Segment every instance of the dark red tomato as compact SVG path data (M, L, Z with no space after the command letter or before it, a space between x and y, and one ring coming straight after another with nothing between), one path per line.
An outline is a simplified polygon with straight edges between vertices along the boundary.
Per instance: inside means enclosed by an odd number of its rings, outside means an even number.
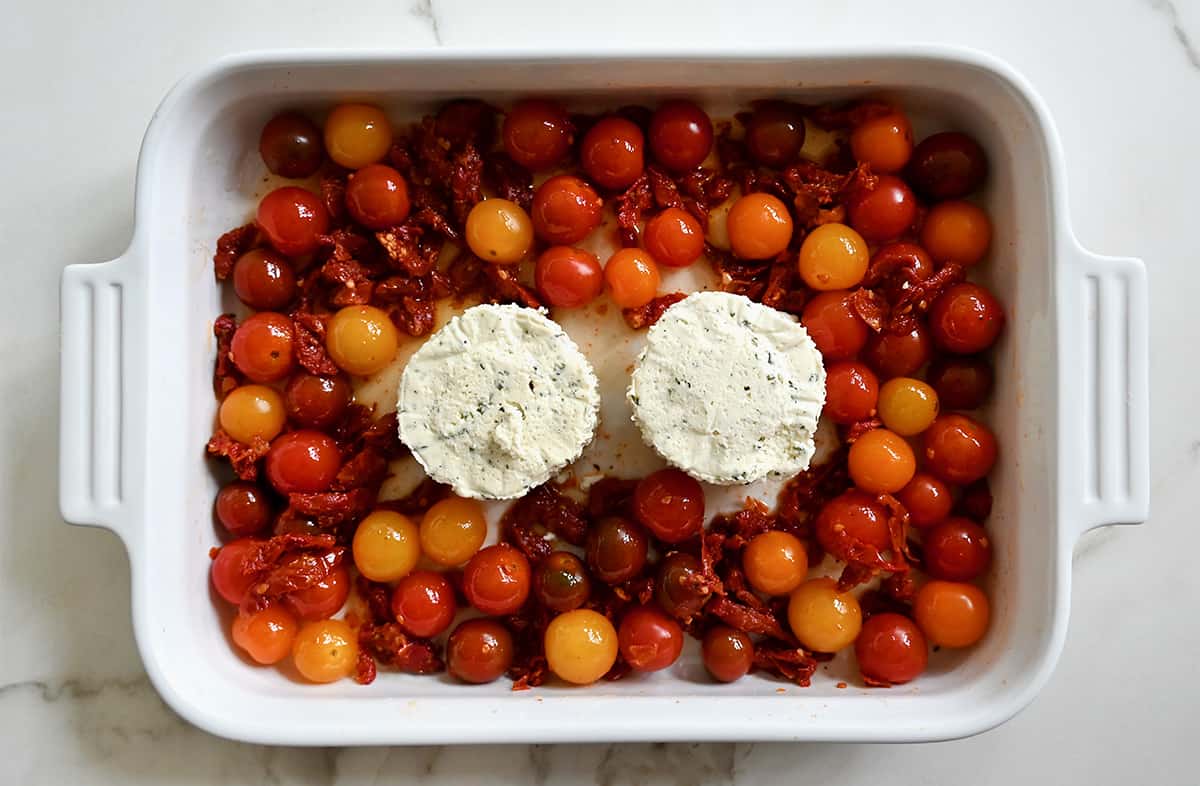
M968 518L955 516L947 519L927 531L922 538L925 571L933 578L955 581L969 581L983 574L990 564L992 551L990 539L983 527Z
M703 252L705 240L703 227L695 217L683 209L671 207L659 212L647 222L643 235L643 244L645 248L657 262L668 267L686 267L697 261Z
M341 453L335 441L326 434L313 430L298 430L283 434L275 439L266 457L266 474L273 487L282 494L299 493L313 493L326 491L333 482L342 463Z
M263 490L255 483L244 481L233 481L222 488L216 497L215 510L218 521L234 537L246 537L257 533L266 528L271 522L273 513L271 504Z
M284 390L285 409L290 420L299 427L320 430L333 426L343 418L353 397L351 386L343 377L322 377L303 373L294 375L289 380Z
M666 612L677 619L688 621L699 614L709 596L709 592L696 589L694 577L699 577L702 573L702 566L697 558L689 554L681 552L673 552L660 561L655 586L655 599Z
M802 312L801 321L826 362L854 357L868 341L869 329L851 305L849 291L839 290L820 293L807 302Z
M211 565L211 578L214 588L223 599L234 604L240 604L254 582L254 576L243 574L242 564L249 551L257 547L259 541L251 538L243 538L233 541L220 548Z
M702 641L702 659L706 668L713 677L722 682L733 682L748 673L753 664L754 652L753 644L749 636L743 632L722 625L718 625L709 630Z
M543 605L555 612L566 612L581 607L589 598L591 591L591 583L583 562L573 554L563 551L555 551L538 564L534 572L533 582L535 595Z
M867 420L874 416L879 396L879 384L876 375L863 363L855 361L837 361L827 366L825 414L837 424L850 424Z
M581 145L581 165L588 176L602 187L615 190L628 188L644 171L644 137L640 127L623 117L610 116L600 120L586 134Z
M577 308L588 304L602 293L604 284L603 270L597 257L589 251L567 246L554 246L543 252L536 263L534 275L536 289L550 305L567 308Z
M880 247L871 257L871 269L876 270L899 270L907 267L918 280L928 279L935 271L935 264L926 250L916 243L908 242L891 242ZM897 276L899 280L903 281L903 277Z
M963 490L957 506L957 511L977 521L985 521L990 515L994 502L988 481L984 478L967 485Z
M284 112L272 118L264 127L260 135L259 151L269 171L280 176L290 178L305 178L315 173L319 167L322 159L322 132L311 120L295 112Z
M709 154L713 141L713 125L707 114L695 104L688 101L677 100L664 103L655 112L649 125L649 140L650 148L656 160L669 170L678 173L686 172L699 166Z
M952 510L953 500L950 488L942 481L930 474L917 472L912 479L896 496L908 511L912 525L918 528L928 528L944 520Z
M449 627L457 610L453 588L449 581L440 573L429 571L416 571L401 579L396 586L391 598L391 609L398 623L412 635L424 638L436 636Z
M531 568L525 555L517 549L507 544L497 544L478 551L467 563L463 572L463 591L470 604L485 614L497 616L512 614L519 610L529 595L531 588Z
M878 549L887 549L890 545L887 511L876 501L874 496L854 488L828 502L818 515L815 529L819 541L826 551L836 555L841 553L842 537L847 536L851 539L869 544Z
M985 359L974 357L940 358L932 364L928 374L928 381L938 395L940 405L946 409L970 410L978 408L989 398L994 382L994 375L990 364Z
M534 232L541 241L555 245L571 245L584 239L600 224L603 203L596 191L584 180L570 175L557 175L546 180L535 192L530 211Z
M917 212L916 197L908 186L900 178L890 175L881 175L876 188L870 191L862 191L847 203L849 224L868 241L877 243L891 240L907 232L913 225Z
M965 485L985 477L995 463L998 450L995 438L988 427L964 415L953 413L947 413L938 416L930 427L923 434L923 449L925 461L931 472L949 483Z
M882 380L903 376L911 376L928 362L932 354L932 342L929 337L929 330L919 323L909 333L897 334L886 332L871 335L867 341L863 353L863 358L876 372Z
M283 308L291 302L296 292L296 279L291 266L284 257L271 249L257 247L240 256L233 267L232 278L234 290L241 301L255 310L272 311Z
M700 533L704 520L705 506L703 490L698 481L678 469L666 468L655 472L639 481L634 493L633 510L637 520L659 539L668 543L679 543Z
M929 199L939 201L964 197L979 188L987 176L988 166L986 154L974 139L965 134L957 132L943 132L924 139L913 151L906 173L909 181L918 192Z
M621 655L634 670L648 672L661 670L671 665L678 659L683 647L683 631L678 623L659 609L647 606L638 606L627 611L621 620L618 632L618 644Z
M497 620L477 618L465 621L456 627L448 639L446 649L447 671L464 682L479 684L491 682L502 676L512 664L515 650L511 633Z
M641 528L626 519L618 517L610 517L600 521L589 530L586 547L587 563L596 577L607 584L619 584L638 575L647 562L648 540Z
M316 251L319 236L327 232L329 225L328 213L321 199L311 192L303 188L288 186L271 191L261 200L257 212L257 224L273 248L288 256L296 257Z
M406 181L399 171L385 164L370 164L351 174L346 186L345 200L348 211L357 222L371 229L382 230L398 225L408 217L411 205Z
M327 619L340 610L345 604L350 593L351 581L346 566L338 565L321 581L305 589L289 593L285 598L286 604L297 616L306 621L311 621Z
M860 670L865 678L876 683L899 684L908 682L920 675L926 668L928 657L928 646L924 635L913 621L902 615L888 612L873 615L865 621L855 643L855 651Z
M234 363L248 378L256 382L268 382L281 379L290 373L295 363L294 353L293 326L291 320L282 314L271 312L260 312L248 317L237 329L231 341L231 352Z
M503 121L502 137L505 150L513 160L531 170L537 171L551 168L566 156L572 142L572 126L566 111L556 102L537 99L519 101L509 112Z
M802 113L797 106L779 102L768 102L756 107L746 124L745 142L750 156L758 163L771 167L782 167L792 163L797 159L803 147L806 135L806 128Z
M449 102L440 109L435 120L435 134L446 140L454 147L462 147L469 143L475 146L477 150L488 150L496 139L496 110L482 101L475 99L460 99Z
M929 322L934 342L944 350L958 354L971 354L983 351L994 344L1004 324L1005 319L1002 305L988 290L976 284L964 282L950 287L935 300L930 311Z

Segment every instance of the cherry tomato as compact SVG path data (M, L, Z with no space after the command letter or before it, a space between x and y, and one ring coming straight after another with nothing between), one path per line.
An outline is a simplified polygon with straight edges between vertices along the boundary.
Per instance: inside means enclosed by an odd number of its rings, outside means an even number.
M832 534L843 533L854 541L861 541L882 550L890 547L887 513L871 494L855 489L846 492L830 501L824 506L818 515L815 529L822 546L827 551L837 554L838 541L830 539Z
M926 668L928 657L928 646L924 635L913 621L902 615L888 612L874 615L865 622L855 644L855 652L862 675L872 681L888 684L899 684L908 682L920 675Z
M272 311L286 307L293 299L297 289L295 276L290 264L283 256L268 248L256 248L246 252L235 263L232 273L232 281L235 293L242 302L257 310Z
M334 162L348 169L359 169L383 159L391 148L392 140L392 128L382 109L372 105L351 103L337 106L330 114L325 122L324 139L326 150Z
M868 420L875 415L879 394L879 384L876 376L864 363L853 361L838 361L827 366L826 381L826 399L824 414L836 423L847 424Z
M660 275L656 264L645 251L635 248L625 248L614 253L605 266L604 275L613 302L620 308L635 308L644 305L654 298L660 283Z
M994 435L986 426L964 415L953 413L941 414L924 434L923 447L926 463L932 473L950 483L965 485L985 477L995 463L998 449Z
M850 476L859 488L872 493L896 493L912 479L916 467L915 456L912 449L904 439L890 430L880 428L866 432L851 445L848 461Z
M809 579L795 589L789 598L788 611L788 621L793 633L803 646L816 652L831 653L838 652L853 642L858 634L862 625L862 614L860 604L851 593L838 591L836 580L826 577Z
M351 590L351 581L345 566L339 564L321 581L305 589L291 592L285 598L286 605L300 619L310 621L326 619L339 611L345 604Z
M888 429L902 436L912 436L920 433L931 425L939 410L939 399L933 388L923 381L905 377L899 377L888 380L879 391L879 416Z
M928 528L945 519L952 511L953 501L950 488L940 480L932 475L920 472L915 474L911 481L895 496L908 511L911 524L919 528Z
M863 358L877 373L882 379L886 379L914 374L928 362L932 354L932 342L929 336L929 330L919 322L910 332L903 334L895 334L888 332L873 334L867 340L863 352Z
M770 259L785 251L793 235L793 221L787 206L774 195L763 193L751 193L743 196L734 203L727 216L727 228L731 249L736 256L743 259Z
M486 538L487 526L483 508L477 500L451 496L436 503L425 513L419 528L420 545L424 555L441 565L449 567L460 565L476 554Z
M698 481L677 469L667 468L655 472L639 481L634 493L633 511L638 521L662 541L669 543L679 543L700 533L704 519L704 499L703 490Z
M364 518L356 528L352 543L352 552L356 566L361 574L371 581L382 582L392 582L407 576L414 570L420 557L420 542L418 526L406 516L395 511L376 510Z
M717 680L723 682L733 682L747 674L753 665L754 647L749 636L743 632L723 625L717 625L709 630L702 641L702 657L705 668Z
M650 672L665 669L677 660L682 650L684 639L682 629L676 621L660 610L649 606L638 606L627 611L621 620L618 632L619 649L626 662L636 671Z
M534 233L540 240L553 245L570 245L585 239L601 222L602 200L593 188L583 180L571 175L557 175L546 180L534 193L530 213Z
M292 257L301 256L315 251L319 243L319 236L326 233L329 227L329 217L326 207L319 197L304 188L288 186L270 191L259 203L256 219L257 224L272 247L281 253Z
M914 614L921 629L933 644L944 647L957 648L971 646L980 640L986 632L990 617L990 609L987 597L979 588L971 584L935 580L927 583L918 590L914 603Z
M260 541L249 538L240 538L221 547L212 561L210 572L213 587L222 598L231 604L240 604L254 582L254 574L245 574L242 570L242 566L249 553L260 546Z
M965 134L957 132L943 132L924 139L914 150L907 169L908 180L919 193L932 200L960 199L977 190L986 178L988 170L986 154L974 139Z
M840 360L852 357L858 353L868 341L869 329L851 305L849 292L840 290L819 293L805 304L800 320L821 353L825 362Z
M989 291L978 285L966 281L951 286L934 301L929 314L931 332L935 343L944 350L958 354L971 354L985 350L994 344L1003 327L1005 319L1002 305Z
M702 574L702 566L695 556L680 552L673 552L660 561L655 586L655 599L664 610L675 618L688 621L699 614L708 598L709 592L696 589L693 578Z
M985 403L991 392L994 381L993 370L987 361L976 357L940 358L932 364L927 376L929 382L936 391L943 406L949 409L966 410L977 409Z
M692 102L678 100L665 102L655 112L649 125L649 144L655 159L671 172L682 173L696 168L707 158L713 142L713 125L707 114Z
M640 574L647 560L648 541L642 529L626 519L618 517L610 517L602 520L589 529L586 547L587 562L593 573L598 579L608 584L620 584Z
M412 635L424 638L431 638L446 630L454 619L457 609L453 588L450 583L442 574L430 571L417 571L406 576L398 583L391 597L391 609L398 623Z
M556 102L539 99L527 99L517 103L505 116L502 129L502 138L505 150L513 160L530 170L537 171L552 168L566 156L572 143L572 126L566 111Z
M936 204L927 213L921 232L921 243L937 263L944 264L952 262L969 267L980 261L987 252L992 236L991 223L986 213L980 208L968 202L953 200Z
M553 611L560 612L568 611L581 607L587 600L591 592L591 583L583 563L578 557L566 551L555 551L543 560L535 569L533 582L535 595L542 604Z
M866 241L852 228L840 223L827 223L814 228L805 238L801 246L797 263L800 276L810 288L823 291L848 289L857 286L863 279L869 263L869 253Z
M387 313L378 307L366 305L353 305L342 308L329 319L326 328L326 347L332 360L346 372L361 376L369 376L382 370L394 360L399 346L399 333Z
M627 188L644 172L644 135L637 125L622 117L610 116L600 120L586 133L582 141L580 154L582 167L589 177L604 188L615 190Z
M548 666L553 673L565 681L575 684L590 684L601 678L612 668L618 653L618 635L611 622L600 613L586 609L578 609L558 615L551 621L544 634L544 650Z
M357 636L349 624L342 620L322 620L310 622L301 627L295 638L292 652L293 662L298 672L308 681L316 683L328 683L351 675L356 667L358 652Z
M566 246L553 246L539 256L535 269L535 285L539 293L552 306L567 308L577 308L588 304L603 291L604 273L596 256L587 250Z
M482 260L498 264L508 264L521 261L532 249L534 237L533 224L528 214L517 204L506 199L492 198L477 203L468 214L465 231L467 243L473 253Z
M458 679L473 684L482 684L492 682L504 674L512 664L515 648L511 634L500 622L490 619L478 618L465 621L457 626L448 639L446 647L447 670Z
M236 329L231 344L231 354L234 363L242 373L255 382L269 382L283 378L292 370L295 362L293 324L287 316L273 312L259 312L249 317Z
M742 551L742 565L748 581L754 589L766 595L775 596L787 595L804 581L808 568L807 554L803 543L793 535L780 531L770 531L754 536Z
M335 441L325 434L312 430L297 430L282 435L274 440L266 457L266 474L273 487L281 494L323 492L332 484L341 466L341 453Z
M985 521L990 515L993 504L993 499L987 479L985 478L968 484L963 490L957 506L964 515L978 521Z
M674 268L686 267L694 263L702 255L705 241L703 228L698 220L684 209L669 207L652 217L647 223L642 237L644 246L658 263Z
M218 520L230 535L240 538L253 535L265 529L271 522L273 515L272 506L262 489L254 483L240 480L227 484L217 493L215 511Z
M248 613L239 612L233 623L231 633L234 643L243 650L256 662L263 665L271 665L284 659L290 653L300 625L293 615L281 606L273 605L260 610Z
M262 385L243 385L232 390L221 403L218 413L219 426L232 438L243 444L252 445L256 440L271 441L281 432L285 423L284 401L275 389Z
M946 519L925 532L922 540L925 570L933 578L955 581L969 581L983 574L990 564L992 551L990 539L983 527L967 518L957 516Z
M401 173L392 167L384 164L371 164L351 174L346 186L345 197L347 210L357 222L371 229L382 230L398 225L408 217L411 205L406 181Z
M906 267L916 279L925 280L934 274L935 266L931 257L921 246L910 242L890 242L877 249L871 258L871 268L899 270ZM903 277L896 277L903 284L895 290L894 295L898 295L909 285Z
M899 172L907 163L913 151L913 132L908 118L901 113L898 112L866 121L853 129L850 139L851 151L856 160L870 165L872 171L877 174L888 174Z
M439 111L435 120L435 134L446 140L453 148L461 148L470 143L478 150L489 150L496 138L496 110L484 102L476 99L457 99L446 104Z
M746 124L745 141L748 153L756 162L769 167L781 168L794 162L799 156L804 144L806 133L805 121L798 107L781 102L765 102L755 108Z
M916 219L917 211L916 197L905 183L899 177L884 175L879 178L876 188L869 191L863 190L849 200L847 207L849 224L866 240L877 243L894 239L908 231Z
M529 595L531 587L531 568L525 555L515 548L506 544L497 544L478 551L467 563L463 573L463 591L471 605L485 614L498 616L512 614L519 610Z
M322 159L321 132L312 121L297 112L284 112L273 117L264 127L260 135L259 152L270 173L289 178L305 178L315 173L319 167Z
M287 416L299 427L311 429L326 429L338 423L344 416L353 398L353 392L349 383L342 377L324 377L304 373L291 376L285 388L284 399Z

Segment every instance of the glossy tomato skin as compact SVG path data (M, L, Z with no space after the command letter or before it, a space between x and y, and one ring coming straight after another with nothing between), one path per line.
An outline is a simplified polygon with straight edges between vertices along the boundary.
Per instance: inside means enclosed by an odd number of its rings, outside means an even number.
M258 312L245 319L234 333L230 350L234 363L243 374L254 382L270 382L281 379L290 373L295 363L293 326L291 320L282 314L271 312Z
M401 579L394 589L391 600L392 611L400 625L413 635L425 638L436 636L449 627L457 610L453 587L443 574L430 571L417 571Z
M463 591L471 605L483 613L495 616L512 614L519 610L529 596L531 589L531 570L527 557L517 549L507 544L497 544L478 551L467 563L463 573Z
M533 590L540 603L555 612L566 612L581 607L588 599L591 593L591 581L583 562L573 554L565 551L555 551L539 563L534 570Z
M659 286L661 279L657 264L644 250L636 248L623 248L614 253L605 266L604 275L611 299L620 308L636 308L644 305L654 298Z
M991 563L992 548L989 536L984 528L967 518L956 516L948 518L925 532L922 540L925 570L933 578L960 582L973 580L984 573Z
M557 175L546 180L535 192L530 211L530 216L536 236L544 242L554 245L571 245L582 241L600 224L603 202L597 193L586 181L571 175Z
M637 125L622 117L610 116L600 120L586 133L581 145L581 165L591 179L604 188L615 190L627 188L644 172L644 135Z
M502 137L505 150L514 161L531 170L538 171L551 168L560 162L568 153L572 140L571 124L568 114L557 102L539 99L530 99L517 102L505 117L502 130Z
M902 615L888 612L877 614L867 619L855 642L855 651L863 677L871 681L888 684L900 684L908 682L920 675L925 670L928 659L928 646L924 635L916 623Z
M973 645L985 635L990 621L990 606L986 595L977 587L969 583L933 580L928 582L918 590L914 603L914 615L919 626L933 644L944 647L960 648Z
M933 344L929 330L923 323L918 323L910 332L901 334L886 332L871 335L866 341L863 350L862 357L881 379L888 379L916 374L930 360L933 350Z
M600 521L589 530L586 549L588 564L596 578L608 584L619 584L640 574L646 563L649 542L642 529L629 520L619 517L610 517Z
M240 480L231 482L222 488L217 496L215 507L217 518L229 534L235 537L248 537L262 531L270 524L273 517L272 505L261 487L254 483Z
M890 174L902 170L912 154L913 148L913 134L910 122L902 112L894 112L889 114L867 120L853 129L850 139L851 151L857 161L869 164L873 172L879 174Z
M849 201L847 207L849 223L866 240L877 243L895 239L909 230L915 221L917 213L916 197L901 178L889 175L882 175L875 189L861 192Z
M390 166L382 164L371 164L353 173L348 180L345 193L346 207L357 222L371 229L380 230L387 229L402 223L408 216L411 206L406 179L399 171Z
M897 499L904 505L909 514L911 524L918 528L928 528L944 520L951 512L953 505L953 499L950 488L943 482L931 474L918 472L897 495Z
M690 554L679 552L672 552L660 561L655 586L655 599L666 612L677 619L688 621L700 613L710 594L706 591L698 590L693 582L702 574L702 567L698 559Z
M273 442L266 458L266 474L273 487L282 494L322 492L329 488L341 466L341 454L336 442L326 434L312 430L297 430L282 435Z
M702 656L705 667L714 678L722 682L733 682L748 673L753 665L754 646L749 636L743 632L719 624L708 631L702 642Z
M598 258L587 250L566 246L555 246L547 249L539 256L535 269L535 285L539 293L550 305L565 308L578 308L587 305L602 293L604 284L604 274Z
M976 284L964 282L950 287L935 300L930 310L929 320L933 339L938 346L947 351L958 354L973 354L990 348L998 338L1005 321L1003 307L991 292Z
M246 252L235 263L232 274L233 289L241 301L255 310L272 311L286 307L294 298L297 288L295 275L290 264L282 255L268 248L256 248Z
M628 664L637 671L656 671L669 667L677 660L682 650L684 638L682 629L676 621L657 608L646 606L639 606L631 609L622 617L618 631L618 643L620 652Z
M314 174L321 164L323 154L320 131L312 121L297 112L284 112L272 118L264 127L260 136L259 151L269 171L280 176L290 178L304 178Z
M649 128L649 144L655 159L670 171L678 173L686 172L697 167L706 159L713 145L713 125L707 114L694 103L687 101L669 101L660 106L652 117Z
M243 573L241 567L248 554L259 546L260 542L250 538L241 538L222 546L213 559L210 572L213 587L222 598L231 604L240 604L245 597L254 581L254 576Z
M705 241L703 228L698 220L684 209L669 207L657 214L649 220L643 233L643 244L657 262L668 267L686 267L692 264L702 255Z
M850 424L867 420L875 415L879 394L879 383L877 377L866 364L855 361L838 361L827 365L825 415L838 424Z
M940 358L931 365L927 377L929 382L936 391L943 406L948 409L965 410L975 409L983 405L990 395L994 384L994 374L991 366L986 360L976 357L962 357L960 358Z
M735 202L729 211L727 219L727 229L731 248L736 257L750 260L771 259L786 249L793 235L794 223L788 207L779 198L767 193L755 192L743 196Z
M853 308L848 291L839 290L819 293L806 303L800 320L821 353L825 362L841 360L853 357L861 351L868 342L869 328Z
M783 167L794 162L798 158L803 147L806 135L805 121L799 107L781 102L766 102L755 108L747 122L745 139L748 152L755 161L768 167Z
M491 682L504 675L513 662L515 648L511 633L500 622L490 619L478 618L465 621L455 628L448 640L446 649L447 671L464 682L479 684Z
M990 429L981 423L959 413L946 413L939 416L923 435L923 449L926 465L932 473L947 482L959 485L965 485L986 477L995 463L998 451L996 440Z
M634 494L634 513L639 522L661 540L668 543L679 543L700 533L703 524L705 511L703 490L698 481L677 469L667 468L653 473L639 481Z
M271 246L283 254L292 257L301 256L315 251L319 242L319 236L326 233L329 227L329 216L324 204L315 194L303 188L288 186L269 192L260 202L257 213L257 225L266 237Z
M988 165L986 154L974 139L960 132L942 132L926 138L914 150L906 171L908 180L919 193L932 200L958 199L966 196L978 189L987 177Z
M286 605L302 620L311 621L326 619L341 610L350 594L351 580L345 565L339 565L330 571L324 579L308 588L290 593L285 598Z
M816 532L822 547L835 556L841 553L839 534L843 533L854 540L867 543L878 549L887 549L890 544L886 512L873 496L858 490L850 490L828 502L818 515L816 525Z
M284 399L288 418L295 424L304 428L322 430L335 425L345 414L353 398L352 386L342 377L324 377L307 374L296 374L290 378L285 388Z

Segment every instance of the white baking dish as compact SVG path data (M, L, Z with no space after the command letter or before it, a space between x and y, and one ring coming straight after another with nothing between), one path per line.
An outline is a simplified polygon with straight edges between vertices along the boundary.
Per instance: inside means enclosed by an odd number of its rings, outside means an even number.
M135 236L126 254L109 263L68 267L63 276L61 507L66 520L113 529L125 542L131 562L134 624L145 666L164 699L188 720L222 736L268 743L321 744L674 740L933 740L972 734L998 724L1025 706L1045 683L1061 650L1067 626L1072 548L1082 533L1096 526L1143 521L1148 509L1147 288L1142 262L1094 256L1080 248L1068 225L1062 154L1047 110L1021 77L992 59L964 50L923 47L911 49L597 55L426 52L398 53L291 52L228 58L184 81L163 101L147 133L139 162ZM503 101L515 94L544 92L613 104L676 94L722 104L785 94L808 102L869 92L891 93L915 113L973 133L989 152L994 171L985 197L999 238L986 274L1009 311L1008 327L997 351L998 386L989 415L1003 451L993 479L996 566L990 579L994 621L986 641L967 654L942 654L915 684L889 690L841 689L826 675L805 690L759 677L719 686L700 679L694 662L654 677L575 689L550 687L513 694L506 683L467 687L443 678L386 675L367 689L348 681L320 687L293 683L276 670L250 668L233 652L206 586L215 482L202 452L216 410L209 385L214 349L210 326L222 303L210 268L214 238L249 215L247 173L261 173L255 146L260 125L278 109L363 98L422 111L449 97L475 96Z

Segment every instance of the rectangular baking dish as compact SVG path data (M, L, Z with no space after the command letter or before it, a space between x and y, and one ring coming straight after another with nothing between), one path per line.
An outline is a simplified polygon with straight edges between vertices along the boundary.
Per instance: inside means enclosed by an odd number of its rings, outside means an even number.
M1141 261L1097 256L1080 248L1068 224L1062 153L1046 108L1023 79L990 57L960 49L917 47L756 52L585 55L437 51L402 53L288 52L228 57L182 82L164 99L147 132L138 166L135 234L129 249L116 261L67 267L62 282L61 509L68 522L109 528L124 541L131 561L134 629L147 672L164 699L188 720L218 735L261 743L322 745L651 740L917 741L959 737L991 728L1023 708L1050 677L1067 629L1072 548L1082 533L1100 525L1142 522L1148 511L1147 286ZM451 97L473 96L498 101L540 92L611 105L679 95L721 105L779 96L810 102L886 92L915 114L974 134L989 152L993 172L984 197L998 238L985 274L1008 311L1008 326L997 351L998 386L989 415L1003 450L992 481L997 503L990 524L998 559L990 580L994 623L983 644L965 654L940 653L917 683L888 690L838 687L834 678L821 674L807 690L755 676L724 686L702 680L696 661L650 677L571 690L552 686L514 694L506 683L466 687L445 679L387 674L367 689L348 681L324 686L296 685L275 670L248 668L231 649L206 588L215 481L202 453L215 410L210 385L214 348L210 323L222 307L210 262L216 236L250 214L248 172L260 173L255 145L261 124L279 109L362 98L421 112Z

